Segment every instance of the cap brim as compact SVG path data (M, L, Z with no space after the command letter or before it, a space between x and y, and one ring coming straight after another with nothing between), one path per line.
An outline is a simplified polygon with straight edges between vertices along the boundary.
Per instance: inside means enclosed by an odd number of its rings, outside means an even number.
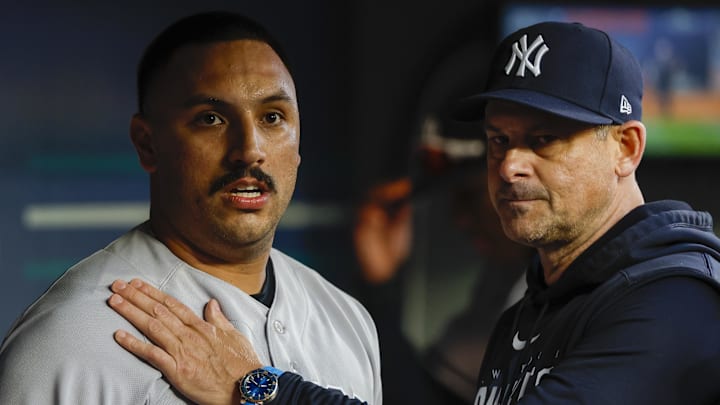
M454 116L459 120L471 121L476 120L480 120L484 118L486 104L490 100L501 100L514 102L569 119L595 125L610 124L614 122L611 118L601 115L570 102L540 93L523 89L504 89L481 93L466 98L459 103Z

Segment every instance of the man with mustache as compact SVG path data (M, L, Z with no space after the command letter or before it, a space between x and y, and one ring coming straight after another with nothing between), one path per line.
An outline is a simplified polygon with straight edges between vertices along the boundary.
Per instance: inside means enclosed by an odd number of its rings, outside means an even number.
M151 196L150 219L68 270L15 324L0 349L0 404L175 404L191 402L185 391L173 389L174 374L166 372L165 376L112 341L115 331L132 327L106 304L109 285L117 292L134 288L123 280L140 278L189 305L188 312L213 316L221 307L229 320L223 329L197 324L198 330L180 339L221 341L231 331L240 331L256 351L237 350L218 361L218 369L202 374L222 388L203 392L203 400L218 403L265 402L272 399L280 370L294 371L323 387L331 387L363 401L382 403L377 335L372 319L359 303L302 264L272 248L276 228L292 197L299 163L300 120L295 87L285 56L275 39L258 23L234 13L214 12L187 17L166 28L146 49L138 70L139 112L131 119L130 134L142 167L149 173ZM156 322L140 326L157 333L185 325ZM234 359L253 359L256 371L234 367ZM213 361L211 352L202 352L195 361ZM109 305L124 305L118 294ZM152 313L163 318L165 306ZM177 363L178 371L186 370L185 365Z
M488 189L506 234L513 240L535 248L537 252L527 271L528 288L523 299L506 311L497 323L483 360L474 403L478 405L511 404L715 404L720 402L720 240L713 232L712 217L678 201L645 202L635 174L645 150L646 130L641 120L642 79L639 64L629 51L603 32L579 24L541 23L515 31L500 44L494 55L486 91L467 100L464 118L483 119L488 143ZM129 300L115 309L137 324L147 324L155 318L151 309L164 307L166 295L141 283L120 293ZM206 345L170 345L173 335L155 335L163 350L125 335L120 344L166 371L182 351L206 350ZM320 398L334 393L286 375L279 397L290 403L308 403L303 395ZM184 377L177 382L195 392L198 398L213 382ZM209 315L208 324L223 327L224 319L218 311ZM173 317L185 318L182 306L171 299ZM212 362L196 362L189 368L197 371L209 368ZM340 397L331 403L353 403Z

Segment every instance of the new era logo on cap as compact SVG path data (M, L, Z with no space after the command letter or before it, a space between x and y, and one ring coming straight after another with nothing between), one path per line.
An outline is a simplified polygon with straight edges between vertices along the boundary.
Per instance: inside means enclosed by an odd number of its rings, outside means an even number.
M621 95L620 104L620 110L619 108L620 113L629 115L632 114L632 106L628 99L624 96L626 95Z
M469 118L482 116L485 104L491 99L500 99L519 103L574 120L595 124L621 123L641 119L642 79L639 63L630 52L603 32L578 23L544 22L521 29L511 34L502 41L494 54L485 91L466 100L458 113L463 118Z

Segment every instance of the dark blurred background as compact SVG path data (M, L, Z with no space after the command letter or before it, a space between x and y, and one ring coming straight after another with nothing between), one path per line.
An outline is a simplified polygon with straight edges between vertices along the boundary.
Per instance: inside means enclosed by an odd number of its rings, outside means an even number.
M645 115L651 141L638 176L647 199L680 198L720 218L720 203L716 177L720 148L720 4L697 7L686 1L681 9L670 2L543 2L525 3L473 0L416 1L278 1L206 0L100 2L83 0L57 2L47 1L3 2L0 18L0 187L3 197L0 201L0 333L69 266L101 247L147 217L148 186L145 173L140 168L128 136L129 119L135 111L135 67L146 44L165 26L182 16L202 10L225 9L245 13L266 25L284 44L293 65L302 119L301 153L303 158L295 196L277 234L275 246L313 267L373 309L397 305L398 289L373 297L374 282L364 280L353 243L357 209L374 186L399 179L409 179L413 184L438 183L406 197L420 201L414 214L413 244L431 252L439 232L446 232L423 220L438 214L425 202L429 193L443 199L450 181L422 176L420 150L430 135L451 138L447 128L428 126L440 103L480 88L492 48L504 34L540 19L580 20L607 30L640 58L646 73ZM415 351L422 351L437 333L454 313L445 310L440 321L429 322L415 312L405 330ZM474 260L451 249L439 251L433 261L441 263L446 259ZM424 295L413 294L413 301L431 309L440 305ZM423 258L413 253L403 266L413 268ZM444 271L425 267L421 271L436 275ZM452 152L474 147L470 142Z

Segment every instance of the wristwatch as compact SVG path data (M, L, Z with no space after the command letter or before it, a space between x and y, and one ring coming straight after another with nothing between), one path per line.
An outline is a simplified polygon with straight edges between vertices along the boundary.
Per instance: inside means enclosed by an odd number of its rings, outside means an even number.
M261 405L269 402L276 396L278 388L278 378L282 371L272 367L263 367L251 371L238 381L238 386L241 396L240 404L244 404L248 403Z

